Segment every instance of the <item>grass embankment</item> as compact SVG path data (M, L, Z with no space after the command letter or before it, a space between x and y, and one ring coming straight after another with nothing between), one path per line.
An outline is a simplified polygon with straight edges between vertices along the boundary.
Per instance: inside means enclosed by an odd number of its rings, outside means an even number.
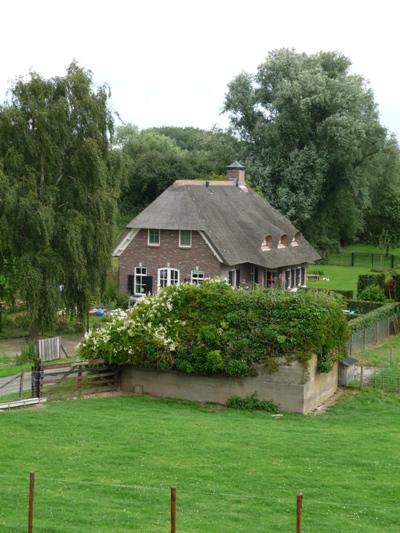
M288 532L295 529L295 494L301 490L304 494L304 531L311 533L370 533L400 530L400 516L398 507L400 454L400 399L365 392L342 400L324 416L312 417L285 414L280 420L263 413L252 413L229 410L213 412L195 405L130 397L54 402L41 409L1 413L0 452L2 458L1 483L0 532L17 533L25 529L28 473L32 469L36 471L35 526L39 532L120 533L125 532L158 533L169 530L169 487L176 484L178 497L178 524L180 533Z

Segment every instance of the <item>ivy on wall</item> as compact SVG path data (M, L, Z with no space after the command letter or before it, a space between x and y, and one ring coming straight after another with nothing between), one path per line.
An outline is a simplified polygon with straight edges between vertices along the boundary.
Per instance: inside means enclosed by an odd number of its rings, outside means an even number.
M322 293L292 293L274 290L234 290L223 281L212 280L197 286L185 284L166 288L156 296L144 298L128 313L122 313L100 330L92 331L82 344L80 350L82 357L95 358L100 357L119 365L132 364L142 368L172 369L191 374L209 375L220 374L243 376L256 374L255 365L264 363L270 369L276 368L282 361L282 355L286 361L299 360L305 364L313 354L317 354L320 371L329 371L334 361L345 355L345 346L348 336L348 327L341 300Z

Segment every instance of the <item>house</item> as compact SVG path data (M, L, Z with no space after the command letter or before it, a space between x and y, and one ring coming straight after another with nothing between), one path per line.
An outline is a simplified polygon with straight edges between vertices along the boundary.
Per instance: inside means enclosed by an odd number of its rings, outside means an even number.
M128 224L113 254L119 258L119 286L122 291L127 291L135 299L169 285L187 282L197 284L208 278L220 277L226 279L234 287L259 285L270 288L280 286L292 291L305 284L305 267L319 259L319 255L294 226L258 194L245 185L245 168L236 161L227 168L227 181L177 180Z

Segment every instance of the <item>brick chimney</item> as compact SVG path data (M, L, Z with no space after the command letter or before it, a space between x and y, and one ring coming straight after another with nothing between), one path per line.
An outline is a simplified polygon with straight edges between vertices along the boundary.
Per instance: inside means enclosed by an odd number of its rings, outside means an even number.
M237 183L239 187L244 187L246 186L245 181L245 168L240 162L236 161L233 162L233 163L228 166L227 167L227 176L228 180Z

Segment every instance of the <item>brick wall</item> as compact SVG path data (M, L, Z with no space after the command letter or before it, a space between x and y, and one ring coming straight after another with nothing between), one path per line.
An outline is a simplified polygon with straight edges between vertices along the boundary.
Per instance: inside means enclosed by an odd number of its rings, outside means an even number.
M147 268L147 274L153 277L153 292L157 291L157 282L158 268L168 267L180 270L180 282L190 281L191 271L198 267L199 271L203 271L206 278L221 276L221 265L198 232L192 231L192 248L179 248L179 231L165 230L160 230L160 246L152 247L147 245L147 230L143 229L139 232L120 257L119 282L121 291L127 291L128 275L133 274L135 267L141 266Z

